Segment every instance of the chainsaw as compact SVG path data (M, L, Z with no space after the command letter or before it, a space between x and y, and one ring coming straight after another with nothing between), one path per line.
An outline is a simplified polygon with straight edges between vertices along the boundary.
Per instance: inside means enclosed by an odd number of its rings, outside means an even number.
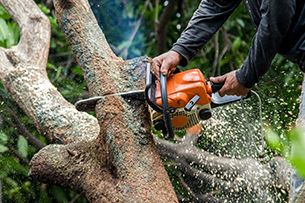
M224 97L220 97L216 92L222 88L223 83L216 84L206 80L202 73L199 69L194 69L181 72L178 68L171 76L167 77L160 73L160 83L156 78L156 77L151 71L151 63L147 63L146 72L146 83L145 90L138 90L94 97L87 99L81 100L75 103L76 109L80 111L94 111L97 101L107 96L117 96L128 97L132 96L135 99L140 99L139 95L143 95L151 110L151 118L154 128L159 131L161 130L164 138L168 140L174 138L174 131L184 130L197 124L201 121L211 118L213 108L251 97L251 92L249 91L246 96L237 96L225 95Z

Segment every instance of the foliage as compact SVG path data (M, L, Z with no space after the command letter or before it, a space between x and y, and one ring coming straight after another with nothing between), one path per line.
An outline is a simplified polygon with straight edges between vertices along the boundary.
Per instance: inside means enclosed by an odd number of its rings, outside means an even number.
M305 177L305 153L304 155L305 144L304 129L300 128L293 128L293 129L285 133L284 136L280 136L274 131L270 129L269 129L267 134L266 135L266 139L268 143L268 144L273 150L278 151L297 169L301 176Z

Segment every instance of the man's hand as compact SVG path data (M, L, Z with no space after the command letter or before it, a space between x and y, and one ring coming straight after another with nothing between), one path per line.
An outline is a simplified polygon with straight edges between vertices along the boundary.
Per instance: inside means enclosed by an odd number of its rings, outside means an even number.
M250 90L250 88L246 88L241 85L238 81L236 77L236 71L232 71L222 76L217 77L213 78L210 78L210 82L211 81L214 83L224 83L224 85L218 92L221 97L222 97L225 95L230 95L245 96Z
M153 63L154 73L158 79L159 81L160 77L160 75L159 77L160 70L162 74L168 76L175 71L176 67L177 66L178 66L180 61L182 58L182 56L178 53L173 51L169 51L165 53L156 57L153 59Z

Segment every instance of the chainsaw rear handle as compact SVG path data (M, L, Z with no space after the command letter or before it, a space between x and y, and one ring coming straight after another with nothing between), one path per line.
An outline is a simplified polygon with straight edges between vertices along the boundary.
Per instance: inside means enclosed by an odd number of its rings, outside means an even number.
M210 81L209 83L210 83L212 89L212 93L213 93L217 92L223 87L224 83L214 83Z

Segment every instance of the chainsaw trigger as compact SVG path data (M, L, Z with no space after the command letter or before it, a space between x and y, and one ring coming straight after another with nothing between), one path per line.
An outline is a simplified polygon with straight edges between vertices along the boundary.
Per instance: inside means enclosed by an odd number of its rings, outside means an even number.
M197 103L200 98L198 95L195 95L186 105L184 108L186 111L191 111L191 110L196 103Z

